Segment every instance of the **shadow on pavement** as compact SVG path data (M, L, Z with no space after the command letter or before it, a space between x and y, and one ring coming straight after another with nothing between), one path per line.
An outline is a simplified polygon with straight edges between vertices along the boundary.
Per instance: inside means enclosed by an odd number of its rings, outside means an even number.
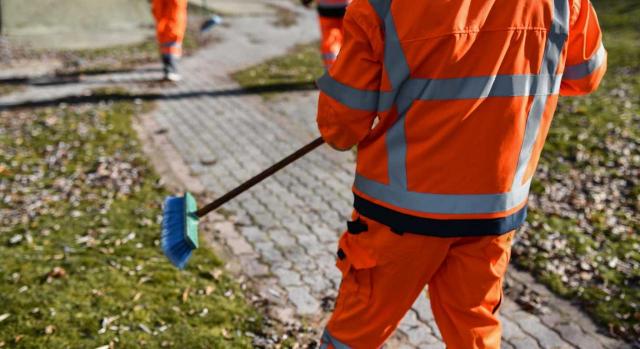
M284 83L268 85L252 86L243 88L222 90L204 91L197 91L170 93L158 93L154 92L146 93L117 93L78 95L66 96L57 98L38 100L31 100L14 103L0 103L0 110L11 110L31 108L57 106L60 104L74 105L79 104L122 101L131 101L138 100L147 101L184 99L204 97L237 96L265 93L300 91L309 91L316 90L315 84L310 82L302 82L298 83Z
M121 69L94 69L86 71L80 71L58 72L53 75L46 75L30 77L22 76L14 77L0 78L0 85L22 85L45 86L69 84L80 82L80 78L84 76L94 76L112 74L137 73L160 72L163 70L159 68L125 68Z

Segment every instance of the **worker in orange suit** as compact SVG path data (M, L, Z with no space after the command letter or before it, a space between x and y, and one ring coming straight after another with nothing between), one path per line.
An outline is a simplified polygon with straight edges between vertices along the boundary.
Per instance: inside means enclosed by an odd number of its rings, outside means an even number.
M162 59L164 76L165 80L178 81L181 79L177 69L177 60L182 56L182 44L186 30L187 18L187 0L152 0L152 12L156 22L156 34Z
M324 66L328 69L335 61L343 43L343 18L347 7L351 0L316 0L321 34L321 41L320 46L321 54ZM309 6L312 0L301 0L304 6Z
M357 160L354 186L354 214L337 247L337 266L343 275L335 307L321 340L321 348L378 348L384 343L427 285L433 314L448 349L500 348L501 326L497 313L502 299L502 283L509 261L514 232L525 221L529 188L560 95L583 95L596 90L606 70L606 53L595 11L588 0L431 0L355 0L348 6L344 20L344 44L335 64L317 83L320 90L317 123L324 140L339 151L357 146Z

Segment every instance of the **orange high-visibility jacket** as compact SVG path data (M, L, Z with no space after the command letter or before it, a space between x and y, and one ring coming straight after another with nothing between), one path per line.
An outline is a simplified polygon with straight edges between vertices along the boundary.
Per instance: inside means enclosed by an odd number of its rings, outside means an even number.
M606 55L596 14L588 0L437 0L428 1L397 0L354 0L348 7L344 21L345 42L340 55L328 73L317 81L320 91L317 122L323 138L336 148L346 149L358 144L356 176L353 188L356 211L400 231L442 236L463 236L505 233L518 227L524 222L530 184L560 95L581 95L596 89L606 70Z

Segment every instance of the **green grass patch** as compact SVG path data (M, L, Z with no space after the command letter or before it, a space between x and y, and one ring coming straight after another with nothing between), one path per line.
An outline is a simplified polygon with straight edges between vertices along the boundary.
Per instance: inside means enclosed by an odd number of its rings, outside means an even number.
M0 96L6 95L22 91L25 88L24 85L8 84L0 84Z
M604 41L609 54L608 72L599 90L591 96L561 99L543 153L539 170L533 185L533 203L528 226L519 233L520 239L514 248L515 263L533 272L543 282L559 294L582 303L585 310L614 334L632 340L640 338L640 169L640 61L640 3L627 0L607 1L594 1L604 33Z
M0 118L0 280L0 347L25 348L94 348L103 346L127 348L251 348L251 338L245 333L260 331L260 317L247 303L239 286L222 271L222 262L206 248L199 249L185 271L178 271L163 257L159 244L161 205L166 192L143 157L135 132L131 128L132 118L146 109L144 104L117 102L63 108L2 112Z
M272 59L260 64L238 72L233 74L233 78L245 89L251 89L264 92L267 96L275 93L307 88L314 85L316 79L322 75L324 70L318 49L317 43L296 46L286 55Z

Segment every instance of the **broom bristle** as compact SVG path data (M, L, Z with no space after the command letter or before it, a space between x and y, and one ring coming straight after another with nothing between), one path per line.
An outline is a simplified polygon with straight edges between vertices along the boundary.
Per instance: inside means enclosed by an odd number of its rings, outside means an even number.
M200 30L202 33L206 32L210 30L215 26L221 23L222 23L222 18L216 15L212 15L212 16L208 18L205 22L202 23Z
M163 215L162 228L161 243L163 251L167 258L179 269L183 269L191 255L194 247L186 238L185 230L187 229L186 222L185 197L180 197L170 196L165 199L165 205Z

